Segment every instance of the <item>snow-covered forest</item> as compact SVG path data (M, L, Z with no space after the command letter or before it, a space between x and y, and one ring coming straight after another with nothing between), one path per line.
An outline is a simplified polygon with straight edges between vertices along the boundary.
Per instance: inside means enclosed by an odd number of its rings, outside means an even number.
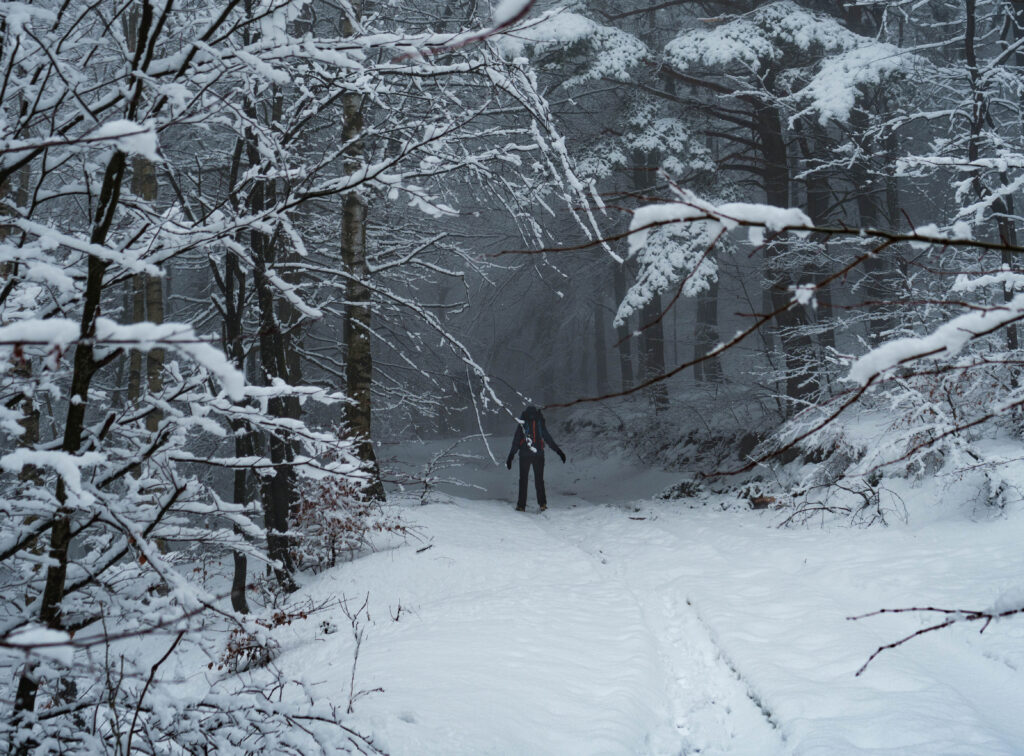
M1024 34L1022 0L26 0L0 4L0 748L10 754L863 754L1024 754L1024 344Z

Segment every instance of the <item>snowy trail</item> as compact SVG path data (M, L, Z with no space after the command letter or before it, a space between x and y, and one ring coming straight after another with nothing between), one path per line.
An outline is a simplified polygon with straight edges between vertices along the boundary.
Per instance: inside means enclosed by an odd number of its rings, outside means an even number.
M587 548L572 533L578 512L554 512L548 517L517 513L506 503L475 501L415 509L429 521L431 549L421 552L412 547L373 555L326 576L308 589L313 596L369 591L373 624L359 660L358 677L371 687L383 687L386 694L362 699L358 709L393 754L587 754L778 753L782 741L759 711L679 591L665 591L661 586L636 587L618 564ZM332 698L345 699L349 659L331 642L302 653L303 663L315 671L309 682L334 688ZM393 622L399 602L405 614Z
M387 694L361 700L359 710L377 732L386 731L386 748L393 754L462 754L499 753L548 754L681 753L681 739L671 724L670 682L663 668L660 644L639 604L621 581L599 569L599 561L551 534L549 520L513 512L506 503L475 502L471 504L427 507L433 546L423 553L410 548L370 556L310 587L313 594L370 592L372 615L378 616L359 661L359 677ZM323 674L315 684L344 683L348 660L327 642L319 656L302 661ZM407 614L397 622L379 619L394 616L399 599Z
M515 513L509 501L459 499L405 510L430 543L412 542L325 573L304 588L313 597L370 595L371 618L358 664L356 687L385 689L357 701L355 723L392 754L724 754L1019 754L1024 752L1024 623L999 623L980 637L970 628L929 636L881 657L859 679L853 673L875 648L921 627L921 620L905 616L853 623L846 616L882 607L929 603L958 606L984 605L1002 588L1024 583L1024 566L1019 556L1024 517L988 523L940 522L919 528L778 530L757 514L689 509L641 500L627 506L590 503L595 499L626 501L622 472L603 464L593 475L554 485L549 514ZM352 642L343 630L311 645L297 634L280 664L341 704L348 700ZM509 478L491 473L490 491L509 495Z
M724 754L769 754L783 752L782 736L772 718L723 654L687 598L693 579L679 563L681 554L679 540L657 530L649 532L632 551L625 545L632 543L620 525L610 540L594 545L592 529L578 527L582 512L558 522L563 538L582 550L595 549L608 569L614 572L634 597L658 641L663 665L672 678L671 699L674 725L682 738L681 753ZM653 558L662 562L652 570L647 562ZM637 520L627 520L635 532ZM652 583L652 576L665 581Z
M1008 528L1004 522L938 525L919 531L776 531L747 516L696 512L681 516L662 507L644 510L645 520L628 520L628 529L604 508L588 509L564 525L567 533L601 551L610 564L620 562L629 582L651 585L651 596L676 604L684 600L716 650L716 661L735 672L749 698L778 729L786 754L1022 754L1024 695L1020 645L1024 632L1021 623L1005 622L979 639L975 630L960 629L924 638L882 657L859 679L853 674L874 649L924 626L921 620L904 617L876 624L848 622L847 616L885 606L912 605L921 602L958 606L978 604L979 587L998 592L998 586L1024 582L1019 555L1021 524ZM759 732L753 728L726 740L712 727L708 733L714 749L735 753L770 753L769 744L753 746Z

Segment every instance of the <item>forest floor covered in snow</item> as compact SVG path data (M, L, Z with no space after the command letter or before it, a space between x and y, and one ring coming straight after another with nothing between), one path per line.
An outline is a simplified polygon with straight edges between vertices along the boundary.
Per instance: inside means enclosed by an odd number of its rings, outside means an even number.
M516 474L482 459L446 472L478 487L434 493L427 505L393 496L415 537L306 580L301 594L316 600L347 595L357 605L370 596L353 690L383 689L357 699L350 723L391 754L760 754L793 753L1021 754L1024 739L1024 620L995 622L982 634L970 623L926 635L876 658L859 678L855 673L877 648L922 628L932 617L904 614L851 621L846 618L885 607L930 606L983 609L1024 585L1024 513L1018 508L987 519L972 518L957 502L942 504L943 484L923 484L907 522L869 528L831 527L777 528L782 513L745 511L705 500L659 501L653 497L680 476L642 469L623 459L548 461L549 512L537 514L532 489L527 513L513 511ZM336 634L313 633L311 621L279 629L281 669L343 706L350 696L353 638L342 615ZM444 447L433 443L401 446L396 454L414 464ZM942 516L914 517L928 507Z

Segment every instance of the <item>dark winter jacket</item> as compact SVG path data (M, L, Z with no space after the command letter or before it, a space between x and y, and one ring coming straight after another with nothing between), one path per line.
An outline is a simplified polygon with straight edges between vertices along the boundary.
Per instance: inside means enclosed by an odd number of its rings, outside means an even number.
M514 436L510 453L507 461L509 465L517 452L521 451L524 456L531 456L535 454L543 456L545 446L550 446L564 461L565 456L548 431L542 414L536 407L530 406L522 413Z

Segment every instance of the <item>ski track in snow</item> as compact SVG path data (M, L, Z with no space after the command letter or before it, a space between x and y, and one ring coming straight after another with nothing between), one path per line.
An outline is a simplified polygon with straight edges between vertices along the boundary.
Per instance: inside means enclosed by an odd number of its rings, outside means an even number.
M645 617L646 624L658 644L662 664L669 678L669 694L674 726L683 740L678 753L735 753L768 754L781 752L781 738L768 712L762 710L760 703L750 692L731 664L727 661L686 598L688 579L674 578L661 585L646 585L645 575L638 575L639 580L629 582L633 557L624 554L622 560L608 558L603 549L598 549L592 556L611 569ZM678 542L664 534L655 532L647 534L637 551L668 549L677 554ZM561 536L585 553L589 549L588 539L566 523L561 528ZM612 540L623 548L623 534L620 528ZM672 574L671 568L658 574Z
M416 542L369 556L319 576L303 590L314 598L369 595L371 620L357 666L356 689L381 687L385 691L358 699L353 723L394 756L437 754L751 754L1021 754L1024 740L1024 623L997 623L979 638L975 628L956 628L927 636L879 657L859 679L853 673L874 649L924 626L921 619L906 615L850 623L845 617L885 606L987 604L981 593L1024 582L1019 550L1024 520L970 524L957 521L913 529L776 530L759 515L690 510L666 503L614 506L590 503L592 499L622 500L613 470L604 472L607 484L576 492L550 486L552 507L545 516L514 512L509 502L460 499L405 510L432 547ZM348 701L352 643L340 618L341 632L321 639L311 648L296 635L279 663L337 703ZM488 489L507 495L513 483L495 476Z

